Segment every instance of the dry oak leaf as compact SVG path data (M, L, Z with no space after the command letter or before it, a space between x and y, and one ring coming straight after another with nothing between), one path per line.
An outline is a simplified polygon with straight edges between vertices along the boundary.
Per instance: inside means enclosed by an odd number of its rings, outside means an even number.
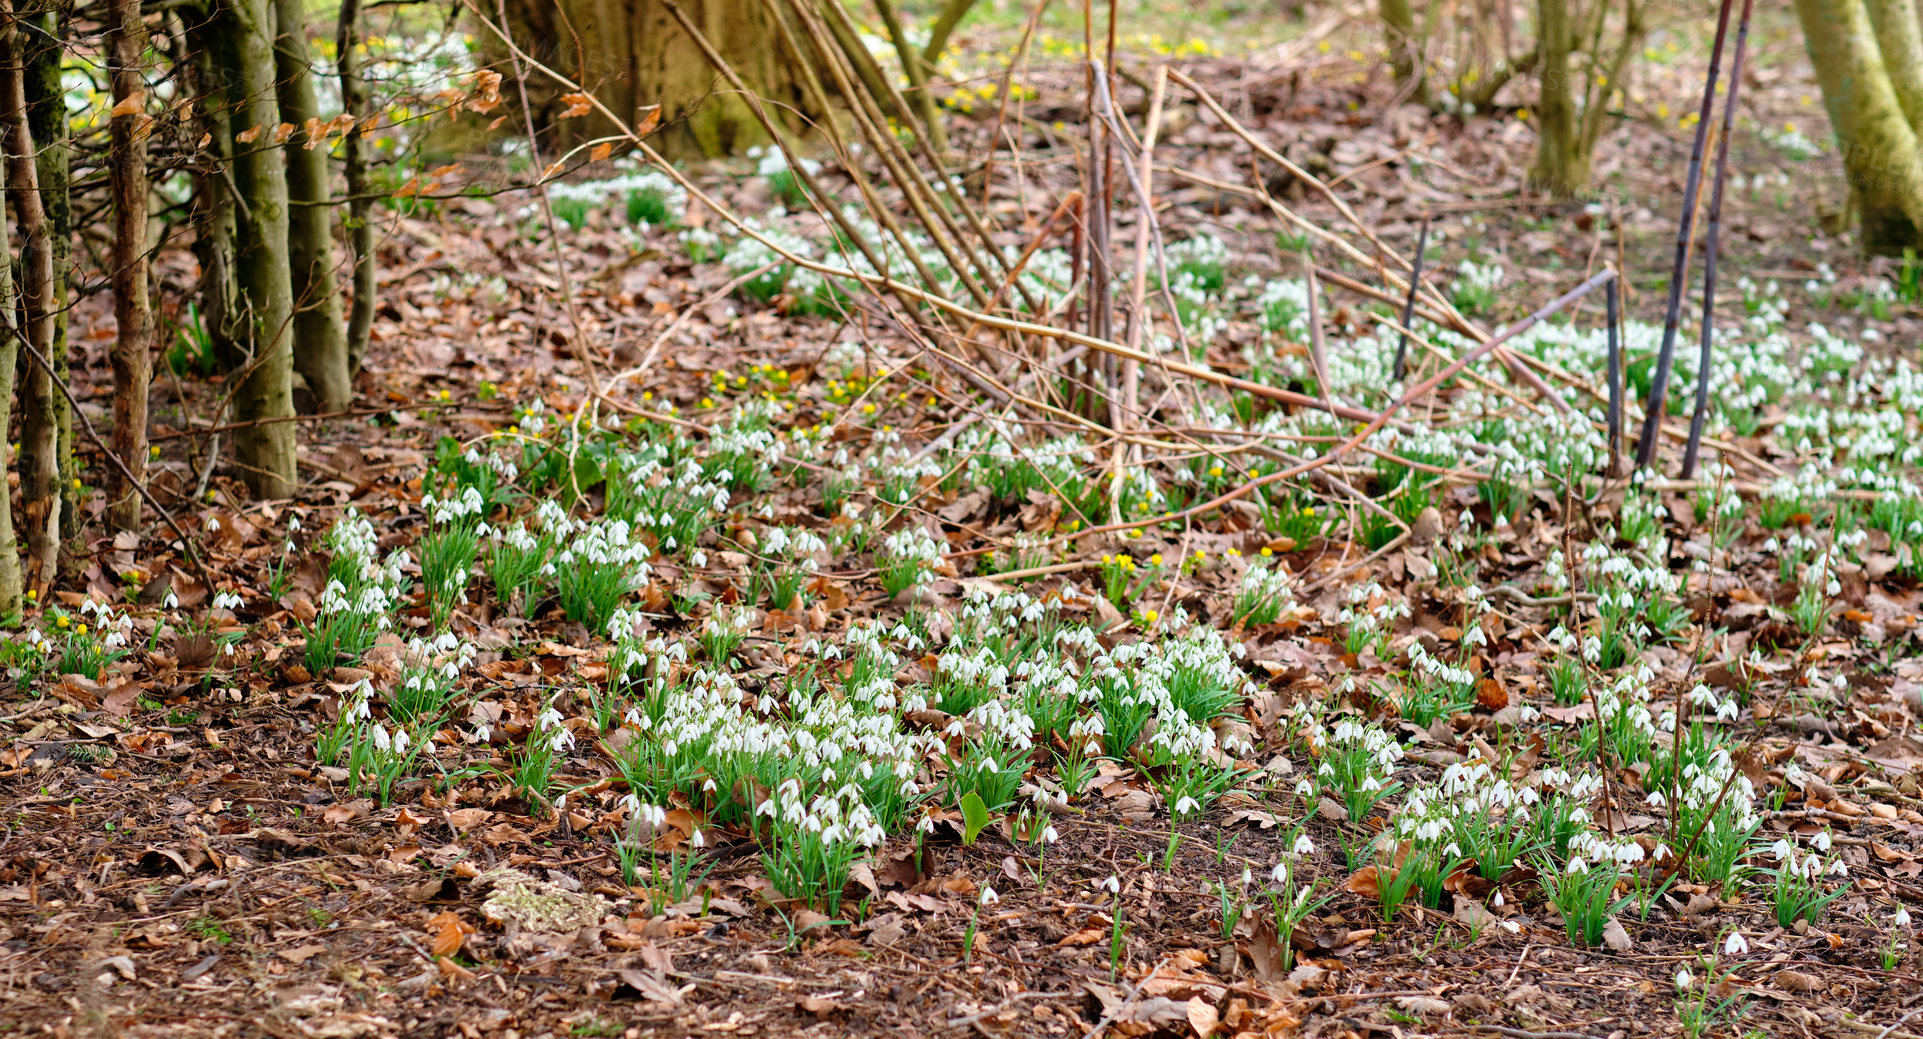
M110 112L110 118L115 118L137 114L142 111L146 96L144 92L136 92L116 102Z
M562 119L578 117L585 115L592 111L594 107L592 97L587 94L576 92L563 95L561 99L568 106L557 116Z
M430 949L431 955L437 959L452 957L458 953L468 935L474 932L473 926L463 922L457 914L450 910L436 914L428 920L428 925L434 936Z

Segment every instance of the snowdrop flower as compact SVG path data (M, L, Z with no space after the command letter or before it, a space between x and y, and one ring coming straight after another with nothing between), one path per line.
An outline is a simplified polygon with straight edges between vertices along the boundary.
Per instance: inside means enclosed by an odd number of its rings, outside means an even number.
M1186 815L1199 809L1201 805L1191 796L1185 795L1174 805L1174 812L1178 815Z
M1740 931L1732 931L1724 944L1724 955L1737 956L1747 954L1749 950L1747 943Z
M1693 982L1693 977L1687 969L1683 969L1678 971L1675 977L1675 985L1678 990L1687 990Z
M1112 894L1119 894L1120 884L1118 877L1113 874L1099 885L1100 889L1108 892Z
M1311 854L1315 851L1313 842L1305 832L1297 836L1291 851L1298 856Z
M996 905L999 901L1000 897L991 885L984 885L980 893L980 904L985 907Z
M1813 838L1812 843L1818 851L1826 854L1830 851L1832 842L1832 836L1830 830L1825 830L1820 832Z
M1056 829L1052 826L1048 826L1043 829L1042 837L1044 844L1052 844L1058 839L1059 835Z
M1906 908L1900 906L1892 919L1892 925L1896 927L1905 927L1909 926L1911 922L1911 918Z
M1287 885L1289 881L1289 870L1286 862L1278 862L1272 870L1271 875L1273 882L1279 885Z

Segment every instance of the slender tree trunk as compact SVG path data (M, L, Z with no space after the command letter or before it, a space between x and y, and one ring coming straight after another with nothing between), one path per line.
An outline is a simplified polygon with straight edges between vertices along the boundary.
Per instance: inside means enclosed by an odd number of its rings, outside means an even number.
M70 143L65 91L61 78L66 22L64 9L46 0L39 0L22 15L30 29L21 32L25 66L24 91L29 131L36 148L36 172L51 254L50 314L51 340L47 355L55 378L71 385L68 343L69 274L72 268L73 226L70 193ZM68 537L77 534L80 501L78 471L72 452L73 418L69 404L50 379L43 384L29 383L30 390L49 394L45 401L35 401L24 418L50 413L58 430L52 442L56 456L49 464L56 473Z
M173 35L193 57L178 67L183 93L194 100L195 138L202 142L194 160L193 250L199 265L199 317L217 363L227 370L245 363L239 308L240 293L234 252L237 233L237 211L229 180L233 164L232 98L222 71L225 49L219 19L195 18L191 25L183 24L177 15L169 15Z
M14 332L17 301L15 297L11 263L0 262L0 431L10 428L19 350ZM0 492L0 620L12 625L22 616L23 583L19 547L14 527L10 494ZM0 219L0 261L10 255L5 221ZM5 476L4 448L0 448L0 476Z
M275 12L267 0L223 0L221 29L238 96L230 117L234 133L233 175L238 205L235 259L250 354L234 394L234 417L241 422L287 419L293 415L292 395L294 307L288 249L288 191L282 150L273 143L281 119L275 91ZM236 453L253 494L264 499L290 497L296 485L294 423L271 421L236 430Z
M1914 133L1923 134L1923 28L1919 24L1916 0L1868 0L1867 8L1882 59L1882 66L1889 75L1894 92L1907 121Z
M138 528L142 502L137 489L146 472L148 396L152 332L146 251L147 183L144 150L151 120L144 113L145 88L142 57L149 39L140 14L140 0L112 0L109 14L111 79L116 113L111 120L109 161L115 210L115 239L112 277L118 336L111 355L115 383L111 448L126 468L111 467L108 522L115 531Z
M303 0L274 0L278 26L275 50L280 120L298 127L285 143L288 208L288 249L294 309L294 363L314 396L318 412L343 411L353 400L346 334L336 274L327 150L309 137L307 128L319 122L319 109L307 40Z
M1905 118L1880 51L1863 0L1797 0L1795 5L1832 125L1840 145L1845 168L1861 217L1864 248L1873 253L1896 253L1919 244L1923 220L1923 173L1919 172L1918 138Z
M349 378L360 370L367 353L375 307L377 259L374 247L372 201L368 197L363 138L358 124L343 137L344 176L349 208L346 224L354 257L353 296L347 330ZM360 69L359 0L341 0L337 45L338 69L343 111L363 120L367 103L365 86Z
M53 248L39 186L34 144L27 116L26 79L26 45L10 0L0 0L0 123L5 127L7 191L22 239L20 263L25 339L40 356L27 363L26 414L22 415L21 468L22 507L27 527L30 580L36 589L45 589L56 579L62 515L58 450L59 422L48 406L57 394L48 365L53 345Z
M1410 0L1380 0L1379 12L1385 28L1385 42L1391 53L1392 68L1399 91L1418 103L1427 103L1427 93L1422 56L1421 41L1417 34Z
M1571 69L1571 54L1574 44L1574 28L1569 17L1568 0L1538 0L1539 96L1537 108L1539 141L1531 181L1537 186L1561 197L1574 193L1588 186L1590 157L1580 134Z

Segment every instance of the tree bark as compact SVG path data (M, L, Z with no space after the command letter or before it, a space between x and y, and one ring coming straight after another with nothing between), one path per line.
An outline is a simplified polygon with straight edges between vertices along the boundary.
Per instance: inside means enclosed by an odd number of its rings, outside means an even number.
M1868 0L1867 8L1882 59L1882 66L1888 74L1898 102L1913 133L1923 134L1923 28L1920 29L1916 0Z
M70 192L70 134L61 66L64 55L65 11L55 3L40 0L21 15L32 30L20 33L25 63L24 87L28 127L36 147L36 173L51 252L50 304L51 340L47 355L54 376L42 384L29 381L30 391L48 393L46 401L35 400L23 419L48 413L58 429L51 442L56 456L48 465L54 470L70 535L76 534L80 503L78 469L72 453L73 419L68 400L54 387L54 378L71 384L68 341L69 274L72 268L73 225Z
M1872 253L1900 253L1904 247L1917 247L1923 223L1923 173L1919 173L1917 136L1905 118L1889 76L1863 0L1796 0L1795 6L1841 152L1846 173L1860 214L1864 247Z
M659 0L510 0L508 31L533 58L591 87L610 109L635 121L649 105L661 104L661 128L649 143L671 158L701 158L733 153L770 140L747 105L715 72ZM781 49L770 4L763 0L685 0L679 5L745 80L778 112L800 102L801 82L790 56ZM615 128L596 115L556 126L563 137L575 138L612 132ZM537 107L547 109L549 126L560 103L557 91L539 98L535 79L529 82Z
M281 120L275 92L274 12L267 0L224 0L221 19L228 69L234 71L238 96L230 117L234 133L233 177L238 205L235 254L249 356L233 396L234 417L241 422L289 419L294 413L291 394L293 297L288 250L288 192L282 151L274 143L274 133ZM261 499L290 497L296 485L294 423L269 421L236 430L236 454L252 493Z
M363 138L358 124L342 138L344 175L349 208L346 226L354 259L353 294L346 335L350 378L360 370L367 353L375 307L377 263L372 226L372 204L367 183ZM360 0L341 0L337 46L337 64L343 111L361 121L367 105L365 84L361 75L359 14Z
M25 340L40 356L27 364L26 414L22 415L21 464L22 507L28 530L28 563L30 579L36 589L48 588L57 576L62 504L58 450L59 421L49 406L57 394L49 367L54 336L53 293L53 248L39 186L35 147L27 115L27 48L10 0L0 0L0 124L4 124L8 199L13 206L22 241L20 266Z
M312 393L318 413L345 410L353 399L346 332L336 276L328 161L324 143L310 140L306 127L320 116L307 42L303 0L274 0L278 26L275 50L280 121L298 127L285 143L289 266L295 311L293 330L294 363Z
M113 530L133 530L139 525L142 501L137 489L146 471L148 398L152 333L146 250L147 184L144 150L151 120L144 113L145 82L142 57L148 43L138 0L112 0L109 12L112 93L117 113L111 119L109 162L115 208L115 237L112 280L118 336L111 354L114 382L111 447L126 469L111 467L108 521Z
M229 371L245 363L244 335L240 327L238 269L234 256L238 212L229 180L233 165L232 99L221 61L226 50L218 18L195 18L191 24L182 23L177 14L169 14L170 33L192 57L178 66L183 93L195 101L193 118L196 140L203 141L194 158L193 249L199 268L199 318L218 364Z
M15 318L18 301L15 297L11 263L0 262L0 431L10 428L18 355ZM10 625L17 623L22 614L23 584L19 548L14 526L10 494L0 493L0 620ZM0 257L7 257L10 253L5 221L0 219ZM0 476L4 476L4 454L0 454Z
M1574 30L1569 17L1568 0L1538 0L1538 25L1540 65L1538 70L1540 85L1537 113L1539 139L1535 164L1531 172L1531 183L1558 196L1568 196L1588 186L1590 175L1590 156L1578 130L1575 97L1571 75L1571 55L1574 45Z
M1428 98L1422 58L1421 41L1417 33L1410 0L1380 0L1379 12L1385 28L1385 42L1392 55L1391 62L1399 92L1418 103L1426 103Z

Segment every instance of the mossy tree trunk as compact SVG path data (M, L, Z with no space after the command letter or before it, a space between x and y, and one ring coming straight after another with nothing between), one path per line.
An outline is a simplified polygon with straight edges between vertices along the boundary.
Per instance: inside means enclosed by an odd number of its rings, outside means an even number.
M201 330L205 333L214 360L223 368L233 369L244 363L244 335L240 325L238 271L234 254L237 231L237 212L228 178L233 166L232 96L222 62L226 50L220 20L198 17L184 24L177 14L170 14L171 34L192 57L177 68L185 96L198 99L193 111L194 138L205 142L195 154L192 169L194 184L192 220L194 230L193 251L199 266L198 305Z
M139 525L142 501L138 490L146 469L148 400L152 331L146 251L147 198L148 190L144 153L151 120L144 113L144 55L148 42L138 0L113 0L109 10L109 64L116 113L111 119L109 162L115 218L112 282L118 335L110 356L115 380L111 446L122 467L110 467L108 521L114 530L133 530Z
M734 153L769 140L744 100L729 89L660 0L512 0L508 5L511 36L531 57L593 89L604 104L631 123L639 123L650 105L662 105L660 129L650 143L671 158L698 158ZM780 45L771 0L678 0L679 6L749 84L776 110L800 101L801 81L792 59ZM565 106L556 91L534 74L529 80L530 96L552 116ZM590 115L563 129L566 134L599 135L614 131L604 118Z
M275 50L280 121L298 127L285 142L288 239L287 247L294 303L293 344L294 364L307 384L319 413L346 410L353 396L346 332L337 280L332 224L333 211L326 142L311 143L307 128L320 114L306 33L304 0L274 0L278 29Z
M1804 31L1806 46L1820 85L1860 218L1864 247L1872 253L1894 253L1923 244L1923 184L1917 135L1904 111L1864 0L1796 0L1795 8ZM1897 60L1916 60L1914 55L1901 54Z
M16 301L11 263L0 262L0 431L10 427L19 353L15 332ZM13 626L22 615L23 585L19 548L12 515L11 495L0 492L0 621ZM10 256L6 222L0 219L0 257ZM0 463L0 475L4 475L4 465Z
M237 459L253 494L264 499L290 497L297 483L292 397L294 304L288 249L288 188L282 149L273 142L281 118L275 88L275 12L268 0L222 0L221 21L225 67L232 71L237 95L230 116L234 144L233 179L238 197L235 257L248 356L233 396L234 419L250 425L235 431Z
M11 262L0 262L0 430L10 429L18 359L16 315L19 301L15 296ZM19 547L14 525L10 494L0 492L0 621L13 625L22 614L23 584ZM0 108L8 92L7 81L11 79L4 67L8 59L5 48L0 46ZM11 256L6 223L0 219L0 261ZM0 119L0 145L10 136L5 119ZM5 475L4 452L0 450L0 475ZM6 173L5 164L0 163L0 176Z
M54 378L71 385L68 342L68 319L73 238L69 126L61 67L66 49L67 9L57 4L40 0L22 11L26 26L20 34L26 63L24 85L28 125L36 150L36 173L51 252L51 337L48 355L54 376L43 383L29 381L29 391L48 395L33 401L22 418L51 415L57 431L50 441L55 457L44 465L56 473L69 538L77 533L80 501L78 470L73 454L73 419L67 398L56 389ZM23 451L28 443L41 445L43 437L23 438Z
M1577 133L1576 105L1571 77L1571 53L1574 48L1574 32L1569 15L1568 0L1538 0L1539 94L1536 113L1539 142L1531 179L1536 185L1557 195L1568 195L1589 184L1590 158Z
M1631 55L1644 37L1644 0L1630 0L1621 7L1621 23L1611 26L1610 17L1614 4L1593 0L1587 10L1578 11L1569 0L1537 0L1537 67L1539 82L1537 109L1538 148L1530 179L1534 186L1560 197L1578 195L1591 187L1595 149L1605 127L1610 98L1619 85ZM1575 74L1575 56L1585 55L1583 75Z
M1385 32L1385 43L1391 54L1391 64L1400 93L1416 103L1427 103L1428 94L1421 36L1417 32L1410 0L1380 0L1379 11Z
M1923 30L1920 26L1916 0L1868 0L1866 5L1882 60L1882 66L1888 74L1897 100L1913 133L1923 133Z
M49 367L54 335L53 246L39 184L35 144L29 123L26 91L28 46L9 0L0 0L0 126L4 126L7 192L22 240L19 262L25 342L33 349L26 365L27 389L22 425L20 468L23 516L27 527L29 576L34 589L45 590L57 577L62 511L58 443L59 421L48 405L58 393Z

